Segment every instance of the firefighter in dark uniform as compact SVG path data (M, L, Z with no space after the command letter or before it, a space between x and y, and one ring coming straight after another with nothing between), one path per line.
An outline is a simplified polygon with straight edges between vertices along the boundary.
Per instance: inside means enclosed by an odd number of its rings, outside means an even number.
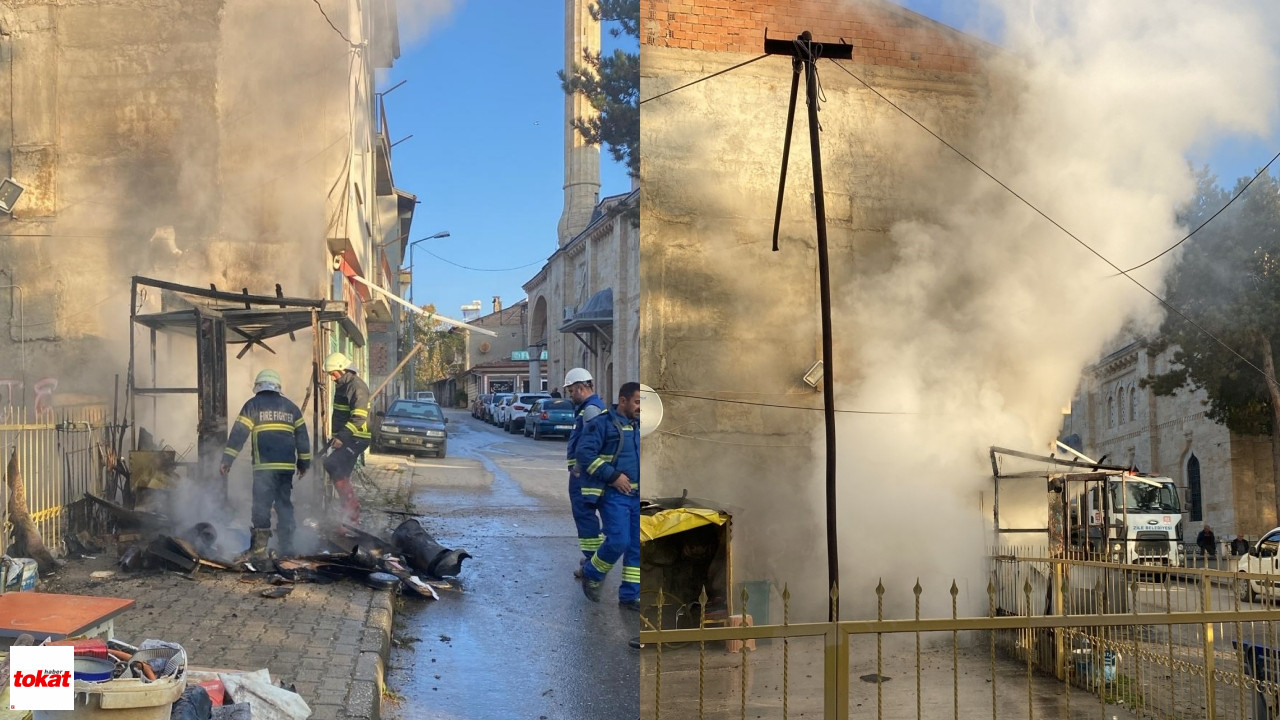
M271 535L271 513L273 505L277 516L278 546L281 555L291 555L295 521L291 494L295 470L299 477L307 473L311 460L308 434L302 412L296 405L281 394L282 384L280 375L276 371L268 369L260 372L254 381L255 396L244 405L228 437L220 469L222 476L226 476L247 439L251 441L253 461L252 509L251 514L252 536L251 545L245 557L246 561L261 561L267 559L267 548Z
M574 405L575 413L575 423L567 442L567 463L569 475L568 482L571 512L578 534L580 550L582 554L578 567L574 571L574 577L581 578L585 563L592 557L603 541L602 528L598 507L604 492L604 483L596 483L585 477L576 463L576 448L587 423L607 409L604 403L595 393L591 374L585 368L572 368L565 376L564 387Z
M368 386L352 368L352 361L342 353L334 352L325 360L324 369L335 382L331 428L333 435L329 443L330 451L323 464L342 502L342 519L345 524L358 525L360 516L360 506L350 481L350 477L361 454L369 447L371 440L369 425L371 394Z

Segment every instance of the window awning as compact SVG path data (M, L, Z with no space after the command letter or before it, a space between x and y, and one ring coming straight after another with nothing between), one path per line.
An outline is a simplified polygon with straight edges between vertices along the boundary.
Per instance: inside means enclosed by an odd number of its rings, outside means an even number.
M497 334L489 330L472 325L437 314L429 313L398 296L376 285L359 275L351 275L350 278L359 282L371 290L392 300L419 314L429 315L434 319L453 326L463 328L492 337L497 337Z
M573 334L593 355L609 351L612 343L613 319L613 296L611 288L605 288L592 295L583 306L571 315L567 316L559 328L559 332Z

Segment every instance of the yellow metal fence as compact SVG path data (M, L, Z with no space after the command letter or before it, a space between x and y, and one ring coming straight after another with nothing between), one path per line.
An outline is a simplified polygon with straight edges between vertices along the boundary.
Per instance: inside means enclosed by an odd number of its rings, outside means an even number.
M4 531L0 541L0 552L7 553L12 539L9 510L10 493L7 474L11 455L16 451L19 469L24 485L28 510L47 547L56 554L62 553L64 536L68 529L70 504L83 497L86 491L100 492L104 470L100 455L105 448L107 416L103 408L79 408L71 410L45 411L35 418L22 409L12 409L0 415L0 475L5 481L0 487L0 506L4 519Z
M992 555L986 589L986 613L965 617L960 612L957 583L937 583L932 590L950 596L950 616L923 617L920 602L929 595L919 581L909 591L915 607L890 606L905 618L886 616L884 584L868 590L875 595L875 618L827 622L791 623L790 592L782 588L782 623L732 628L700 612L706 596L673 609L661 591L645 594L652 606L643 608L641 718L681 718L955 718L1199 718L1260 720L1280 717L1280 586L1280 574L1245 576L1229 570L1144 567L1014 550ZM1263 583L1262 593L1247 600L1240 583L1249 578ZM676 630L678 617L694 627ZM839 608L839 593L833 588L831 601ZM739 607L749 607L745 591Z

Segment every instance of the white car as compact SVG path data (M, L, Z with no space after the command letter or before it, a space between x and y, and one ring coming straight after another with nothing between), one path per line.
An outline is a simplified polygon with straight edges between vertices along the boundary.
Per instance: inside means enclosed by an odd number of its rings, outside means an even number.
M509 433L522 432L527 412L538 399L550 398L550 394L545 392L536 393L522 393L513 397L504 412L504 421L502 425L505 431Z
M1276 579L1271 581L1254 578L1240 578L1237 583L1237 593L1242 600L1247 602L1258 596L1280 599L1280 540L1280 528L1275 528L1267 533L1256 543L1251 546L1246 554L1240 557L1238 564L1238 572L1265 575L1275 575Z
M487 419L490 424L501 425L501 420L499 412L504 400L511 397L513 393L494 393L491 398L488 408Z

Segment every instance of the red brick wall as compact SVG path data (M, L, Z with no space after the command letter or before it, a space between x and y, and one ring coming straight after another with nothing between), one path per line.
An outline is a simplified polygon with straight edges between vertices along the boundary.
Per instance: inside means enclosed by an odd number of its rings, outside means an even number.
M952 72L977 72L986 46L980 41L885 1L857 2L850 0L641 0L640 42L654 46L722 52L761 54L766 27L771 39L794 38L806 29L812 32L816 42L839 42L841 38L854 46L853 60L858 63Z

